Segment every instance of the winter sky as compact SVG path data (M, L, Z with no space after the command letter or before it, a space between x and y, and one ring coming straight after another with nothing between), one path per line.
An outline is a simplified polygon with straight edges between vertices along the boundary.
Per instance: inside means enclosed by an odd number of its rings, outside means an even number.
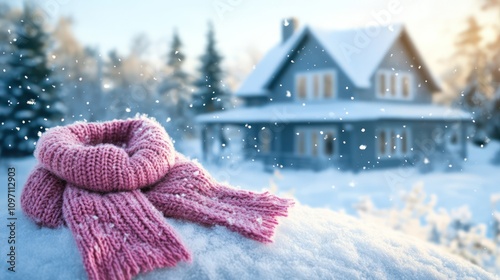
M116 47L120 54L126 54L130 48L132 38L140 33L145 33L150 40L149 57L157 61L163 58L174 29L176 27L185 46L187 57L186 66L192 70L197 67L197 59L204 49L206 41L207 22L211 20L214 24L219 49L224 55L226 65L252 65L253 63L248 57L249 53L262 55L280 40L280 19L292 16L298 18L300 25L307 24L318 27L335 28L365 26L369 23L382 23L386 20L376 16L383 10L389 16L391 21L405 23L418 48L438 76L447 70L448 63L456 33L464 28L467 16L475 14L481 16L483 23L494 17L494 13L481 11L482 0L369 0L347 1L317 0L310 1L288 0L199 0L167 1L141 0L104 1L92 0L83 1L71 0L32 0L45 11L54 22L60 16L71 16L74 20L74 30L77 37L83 44L99 48L103 54ZM13 3L17 0L2 0Z

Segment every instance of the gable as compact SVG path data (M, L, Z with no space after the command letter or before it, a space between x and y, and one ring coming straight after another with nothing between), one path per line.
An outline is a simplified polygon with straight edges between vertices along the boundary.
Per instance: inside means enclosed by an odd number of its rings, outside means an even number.
M314 36L310 34L305 34L298 44L294 52L288 56L283 66L278 69L268 81L265 87L270 93L266 96L274 101L287 102L298 100L297 83L299 76L307 79L312 79L313 76L320 77L319 84L319 90L323 95L323 75L328 74L332 76L331 98L339 99L348 98L345 96L352 96L352 92L353 84L343 71L343 70L329 54ZM312 88L309 88L306 94L311 95ZM321 98L317 99L307 99L313 101L324 100ZM312 83L311 80L308 80L307 84Z
M267 94L267 90L265 87L269 80L275 77L276 73L282 66L286 62L289 55L293 53L296 47L303 38L307 31L307 27L295 32L286 42L280 43L267 52L266 54L255 67L253 71L249 74L235 94L240 97L255 96L261 96Z
M388 79L388 76L396 75L396 79L404 77L411 79L410 86L410 99L403 99L407 101L428 103L432 102L432 94L440 89L437 86L433 81L428 72L427 67L416 52L408 38L402 34L393 44L388 51L383 57L381 62L377 67L371 81L374 86L371 87L369 96L375 99L383 98L379 96L380 78L379 73L385 74L386 78ZM390 99L393 98L400 100L401 96L391 97L385 96ZM387 86L389 82L386 79Z

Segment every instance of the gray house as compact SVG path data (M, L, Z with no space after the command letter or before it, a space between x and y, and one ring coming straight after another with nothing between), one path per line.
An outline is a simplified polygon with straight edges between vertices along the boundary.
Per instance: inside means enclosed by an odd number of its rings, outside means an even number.
M245 102L243 107L202 115L196 119L205 127L202 134L204 152L209 156L215 154L213 146L225 146L224 132L229 126L242 132L241 149L246 158L263 161L268 167L290 167L320 169L330 167L355 171L375 168L426 163L433 158L439 158L452 163L466 159L466 124L472 120L469 115L461 111L432 104L433 95L441 89L402 25L345 30L322 30L306 26L298 30L296 19L284 20L281 42L267 53L243 83L235 94Z

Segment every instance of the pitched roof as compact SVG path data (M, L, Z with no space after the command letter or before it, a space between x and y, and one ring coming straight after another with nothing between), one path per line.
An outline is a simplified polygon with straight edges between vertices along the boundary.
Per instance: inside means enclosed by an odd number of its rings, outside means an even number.
M240 97L265 95L268 92L266 88L281 68L288 62L290 57L299 45L303 38L308 34L314 36L329 55L342 69L345 73L356 86L360 88L366 88L370 86L370 79L378 67L389 50L394 44L398 38L404 36L409 43L411 50L416 56L419 61L424 64L423 60L416 49L402 24L397 24L386 27L378 27L378 35L370 37L366 46L359 46L355 43L360 33L365 29L329 30L323 30L316 28L312 28L307 26L296 32L286 42L278 44L267 53L243 83L235 94ZM436 80L425 65L421 65L432 87L439 88L438 84ZM356 51L352 54L348 53L353 50Z
M201 115L195 120L202 123L212 123L241 124L261 122L266 123L307 122L329 122L379 120L412 120L427 121L431 120L460 121L471 120L471 115L463 111L442 106L429 104L419 104L409 103L405 104L393 102L377 102L345 100L339 100L333 103L309 103L304 105L300 103L291 102L287 103L275 103L257 107L242 107L230 110Z

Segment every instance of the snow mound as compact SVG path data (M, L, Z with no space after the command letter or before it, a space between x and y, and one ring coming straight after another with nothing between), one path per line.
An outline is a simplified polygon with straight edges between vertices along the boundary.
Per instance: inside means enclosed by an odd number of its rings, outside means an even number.
M291 209L289 217L281 219L274 240L273 244L262 244L245 238L222 227L208 228L195 224L167 218L168 223L174 227L192 253L193 263L181 263L173 268L159 269L147 274L138 276L138 279L344 279L462 279L467 278L494 279L494 276L478 267L423 241L364 222L345 214L328 210L297 205ZM52 229L40 228L18 211L17 230L17 272L11 273L6 270L4 260L0 274L0 279L86 279L80 256L70 231L66 228ZM0 251L5 252L7 242L1 242ZM6 240L5 230L0 230L1 240ZM0 218L5 221L6 217L3 211Z

